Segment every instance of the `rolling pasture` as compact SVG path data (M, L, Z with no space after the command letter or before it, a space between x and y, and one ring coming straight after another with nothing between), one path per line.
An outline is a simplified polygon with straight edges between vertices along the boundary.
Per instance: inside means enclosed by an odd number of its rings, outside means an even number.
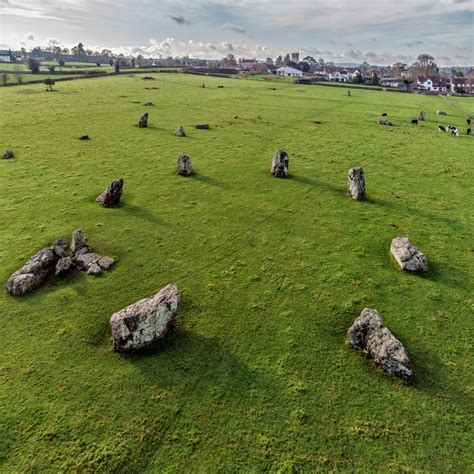
M42 84L0 89L0 145L15 152L13 160L0 160L0 281L4 281L39 249L81 227L96 252L116 258L114 268L97 278L77 272L18 299L0 291L1 336L0 367L0 471L5 472L227 472L246 471L473 472L473 239L473 138L466 136L465 114L474 114L474 100L358 90L347 97L344 89L275 82L188 76L183 74L155 74L155 81L125 76L57 83L52 94ZM176 331L156 349L125 356L112 351L109 321L111 314L175 281L182 294ZM408 383L395 379L347 345L346 331L364 307L376 308L388 327L407 349L413 365L414 380ZM406 236L426 254L431 270L425 275L404 274L389 255L390 241L398 235ZM368 200L359 203L346 197L347 170L362 165L366 174ZM104 210L94 200L111 180L125 179L122 206ZM270 177L271 158L278 147L289 152L289 179ZM192 157L195 174L187 179L176 174L176 161L183 152ZM460 138L437 132L438 124L459 126ZM394 124L392 128L375 124L383 111ZM149 129L138 129L138 118L149 111ZM417 126L410 123L423 110L428 117ZM209 122L211 130L195 130L199 122ZM181 124L188 137L173 136ZM447 117L436 117L436 109L446 110ZM86 133L90 141L77 140Z

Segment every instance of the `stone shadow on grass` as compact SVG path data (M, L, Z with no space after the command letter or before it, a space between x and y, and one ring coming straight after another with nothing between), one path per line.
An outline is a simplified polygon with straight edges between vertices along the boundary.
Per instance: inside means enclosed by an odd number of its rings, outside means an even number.
M221 182L209 176L201 174L201 173L194 171L193 170L193 174L188 178L194 179L205 184L212 186L221 188L225 188L226 186Z
M291 181L297 182L299 184L305 185L311 187L315 189L325 190L333 192L341 196L346 196L346 189L344 185L338 186L333 185L327 182L322 181L318 181L314 179L303 176L294 175L290 173L287 179Z
M121 202L120 206L117 207L117 209L120 209L133 216L137 217L146 221L154 225L164 225L164 221L158 216L153 213L147 209L143 207L131 204L125 202Z

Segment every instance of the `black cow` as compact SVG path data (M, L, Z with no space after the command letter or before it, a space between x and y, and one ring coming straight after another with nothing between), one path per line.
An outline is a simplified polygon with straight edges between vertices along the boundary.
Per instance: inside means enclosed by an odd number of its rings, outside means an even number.
M439 125L438 128L439 132L446 132L446 128L443 126Z
M389 115L386 113L382 113L382 117L386 117Z
M418 124L418 120L414 119L410 122L413 124L419 125Z
M466 121L468 125L471 125L471 120L469 117Z
M471 135L471 128L468 128L467 131L467 135Z

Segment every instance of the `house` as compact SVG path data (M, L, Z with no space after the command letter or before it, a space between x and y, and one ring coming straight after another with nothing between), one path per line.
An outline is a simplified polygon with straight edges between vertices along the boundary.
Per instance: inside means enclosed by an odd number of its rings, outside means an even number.
M288 66L284 66L277 69L276 68L276 73L278 76L299 77L303 75L303 72L297 69Z
M0 50L0 62L11 62L12 60L11 56L11 52L10 51L6 51L2 50L1 52Z
M399 87L401 83L402 85L403 83L403 79L399 78L394 78L384 77L380 79L380 84L384 86L395 87Z
M239 58L239 65L241 70L246 71L250 71L253 65L256 64L257 64L257 62L256 58L249 59L245 58L241 58L240 60Z
M437 76L419 76L417 79L416 85L419 90L423 90L433 92L446 92L448 87L448 81L444 80Z
M450 88L453 93L474 93L474 82L472 79L464 77L457 77L451 79Z

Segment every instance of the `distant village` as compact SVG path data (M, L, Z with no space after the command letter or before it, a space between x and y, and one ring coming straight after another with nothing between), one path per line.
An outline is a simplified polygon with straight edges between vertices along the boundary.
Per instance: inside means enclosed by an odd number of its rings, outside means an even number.
M262 60L255 58L237 58L232 53L219 60L194 59L187 57L146 58L142 55L128 56L113 54L111 50L105 49L100 52L85 49L81 43L70 49L57 46L45 48L37 47L28 52L23 47L20 51L0 50L0 73L2 63L26 63L32 59L39 61L56 61L63 64L75 62L89 63L94 66L109 65L116 65L116 72L120 68L178 68L187 73L196 74L214 74L273 75L289 77L302 84L309 84L317 82L340 83L369 86L376 86L423 93L469 95L474 94L474 69L469 67L438 67L433 57L426 54L419 55L416 62L411 65L398 62L390 66L369 65L366 61L361 64L337 64L309 56L300 57L300 52L293 52L273 58Z

